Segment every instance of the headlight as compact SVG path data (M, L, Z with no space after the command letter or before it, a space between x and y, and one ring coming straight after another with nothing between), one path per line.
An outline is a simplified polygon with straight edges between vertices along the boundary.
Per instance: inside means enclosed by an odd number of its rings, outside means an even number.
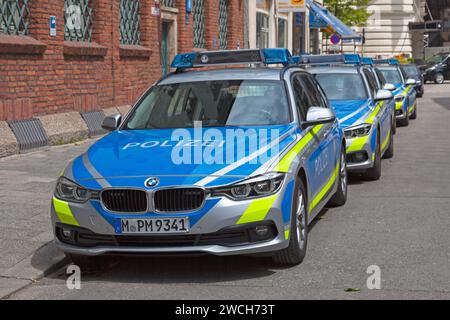
M354 138L368 135L371 129L372 125L366 123L364 124L349 128L344 131L346 139L347 138Z
M224 195L234 200L242 200L266 196L276 193L279 190L284 178L285 174L284 173L272 172L274 173L269 173L253 178L240 182L236 184L224 187L213 188L209 190L212 197L213 196L219 196Z
M395 95L395 102L402 102L404 100L405 96L401 95L397 95L396 97Z
M98 199L99 195L98 191L90 190L82 187L68 179L64 177L60 177L58 180L55 191L55 195L58 199L67 201L74 202L82 203L87 201L92 198Z

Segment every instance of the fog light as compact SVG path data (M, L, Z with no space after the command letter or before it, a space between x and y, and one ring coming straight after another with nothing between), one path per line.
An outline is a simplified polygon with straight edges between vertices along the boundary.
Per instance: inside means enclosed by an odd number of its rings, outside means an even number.
M396 116L401 115L402 115L403 111L400 109L395 111L395 115L398 115Z
M269 227L267 226L256 226L255 229L256 234L259 236L266 236L269 230Z
M364 154L362 152L358 152L354 154L355 163L356 162L363 162L365 159Z
M71 238L71 230L62 229L61 231L61 235L63 239L68 240L72 239Z

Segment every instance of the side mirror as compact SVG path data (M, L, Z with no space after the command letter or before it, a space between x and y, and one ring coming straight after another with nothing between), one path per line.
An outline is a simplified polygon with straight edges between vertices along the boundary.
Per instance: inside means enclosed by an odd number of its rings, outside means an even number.
M119 126L121 122L121 115L119 114L113 114L115 115L105 117L102 123L102 128L108 131L112 131L116 130Z
M383 90L393 91L397 90L396 89L395 85L394 85L390 83L386 83L383 88Z
M305 121L301 124L301 128L304 129L308 128L308 127L320 124L329 123L336 121L336 117L332 110L328 108L316 107L314 107L314 106L309 108L306 117L306 121Z
M416 86L421 86L422 85L422 81L418 80L416 82Z
M376 101L378 101L389 100L393 98L393 94L388 90L378 90L374 99Z
M407 80L405 84L408 85L416 85L416 80L411 78L407 79Z

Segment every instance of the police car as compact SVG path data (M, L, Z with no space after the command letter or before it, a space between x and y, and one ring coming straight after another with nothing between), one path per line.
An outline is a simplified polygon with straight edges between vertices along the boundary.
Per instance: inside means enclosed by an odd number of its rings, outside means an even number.
M417 106L416 91L415 89L416 85L420 85L419 82L411 78L407 78L406 74L400 67L397 59L381 59L373 61L376 66L376 69L380 71L387 82L392 84L396 87L392 92L395 97L396 105L396 118L399 124L403 126L409 126L409 119L416 119L417 115Z
M346 141L347 165L349 171L361 172L370 180L378 180L381 175L381 157L390 158L394 156L394 140L393 136L394 124L392 93L388 90L380 89L370 67L362 64L358 54L345 54L343 55L310 55L302 56L299 63L311 67L307 70L314 74L327 96L345 133Z
M270 253L278 264L294 265L302 262L306 252L308 225L326 204L344 205L347 195L347 178L344 134L323 92L313 76L296 65L287 49L264 49L260 50L210 51L177 55L172 64L176 71L162 78L143 95L123 120L119 114L105 118L103 127L112 132L92 145L87 152L74 159L63 172L57 183L51 206L51 214L56 243L74 262L83 263L90 256L112 253L207 253L219 255ZM248 64L252 67L215 69L193 71L188 69Z

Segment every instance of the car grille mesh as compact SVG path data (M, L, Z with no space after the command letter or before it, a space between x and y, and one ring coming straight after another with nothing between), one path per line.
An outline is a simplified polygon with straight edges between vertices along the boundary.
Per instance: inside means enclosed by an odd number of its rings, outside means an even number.
M204 201L205 195L203 189L197 188L175 188L173 189L167 189L157 190L154 194L154 205L156 210L162 212L172 212L189 211L197 209L201 207Z
M110 190L104 190L101 195L102 202L107 209L114 212L119 212L136 213L143 212L147 211L147 194L144 190L122 189L112 189Z

